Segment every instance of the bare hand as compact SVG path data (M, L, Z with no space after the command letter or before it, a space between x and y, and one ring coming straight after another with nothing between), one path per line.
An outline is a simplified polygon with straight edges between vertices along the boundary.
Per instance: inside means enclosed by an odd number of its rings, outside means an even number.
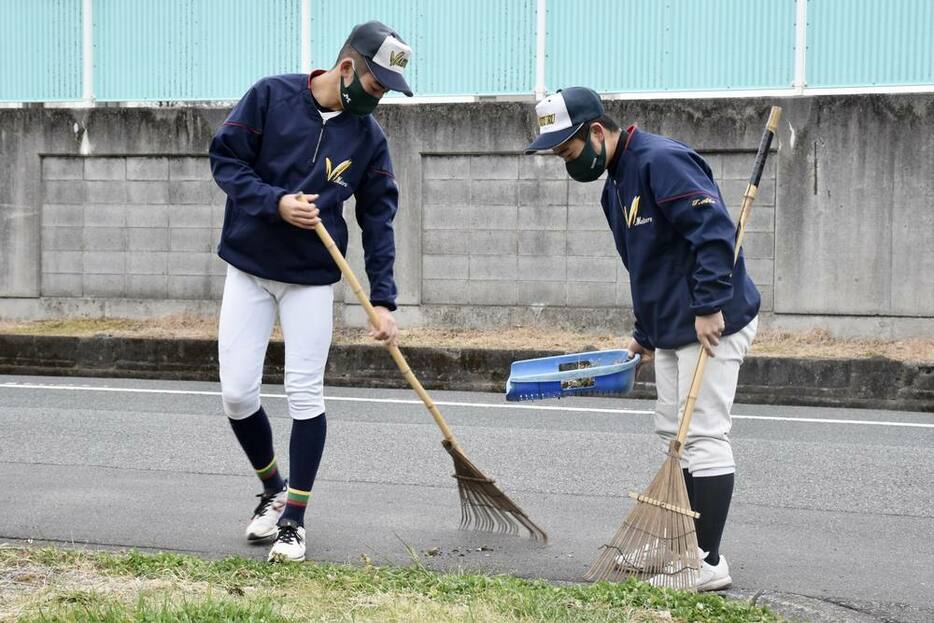
M630 354L630 359L634 358L636 355L640 355L640 361L637 365L635 375L638 377L639 372L646 363L651 362L654 358L654 351L646 348L633 338L627 348L627 349Z
M717 312L706 316L697 316L695 320L695 327L698 340L709 356L715 357L713 350L715 346L719 345L719 341L725 326L724 320L721 312Z
M279 200L278 209L280 215L283 220L294 226L304 229L313 229L320 222L319 211L313 202L319 195L305 195L302 193L285 195Z
M380 320L380 327L371 326L369 332L369 336L387 345L396 345L398 342L398 328L391 311L384 307L376 306L375 310Z

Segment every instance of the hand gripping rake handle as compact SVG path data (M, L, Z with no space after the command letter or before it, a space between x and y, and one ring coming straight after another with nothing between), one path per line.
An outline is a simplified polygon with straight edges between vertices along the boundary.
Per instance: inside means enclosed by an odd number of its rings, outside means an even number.
M319 222L315 227L315 231L349 283L354 293L365 310L371 324L375 327L380 327L380 319L364 292L362 287L348 263L341 253L333 239L323 224ZM427 392L416 377L398 347L391 343L387 348L396 364L409 384L417 394L431 414L435 422L441 431L445 440L455 447L460 447L453 434L440 412Z
M772 106L767 124L760 141L752 175L745 191L737 226L734 256L734 266L738 258L742 244L745 230L751 209L752 204L758 194L758 187L772 141L777 129L782 110L780 106ZM702 381L706 364L709 357L705 349L701 348L676 438L672 442L671 446L678 456L681 456Z

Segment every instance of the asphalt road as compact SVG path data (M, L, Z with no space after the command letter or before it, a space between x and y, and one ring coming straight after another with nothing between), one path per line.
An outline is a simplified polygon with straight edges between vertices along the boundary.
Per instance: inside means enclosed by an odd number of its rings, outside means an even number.
M440 445L440 434L412 391L328 388L329 440L307 517L309 559L355 563L364 554L377 563L407 563L407 545L420 553L437 547L437 555L422 558L432 567L477 569L576 582L630 509L627 491L644 489L663 460L662 448L651 433L650 401L594 399L507 404L501 395L458 392L432 392L471 459L548 531L552 542L542 547L525 539L459 531L459 507L450 459ZM217 384L205 383L0 376L0 541L26 540L189 551L211 556L237 553L262 558L267 549L245 544L241 537L258 485L221 412ZM739 468L734 502L722 549L730 561L735 586L742 591L769 590L810 596L847 605L895 621L933 621L934 612L934 415L922 413L737 405L733 436ZM281 464L287 465L289 420L281 387L266 387L264 403L271 416Z

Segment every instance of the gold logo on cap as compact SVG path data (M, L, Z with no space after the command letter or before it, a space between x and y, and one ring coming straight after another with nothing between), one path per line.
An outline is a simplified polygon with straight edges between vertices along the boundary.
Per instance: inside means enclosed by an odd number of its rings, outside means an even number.
M404 52L400 52L390 51L390 57L389 62L390 66L398 66L404 69L408 63L408 59Z
M543 115L538 117L538 122L540 128L546 125L550 125L555 123L556 116L555 112L551 114Z

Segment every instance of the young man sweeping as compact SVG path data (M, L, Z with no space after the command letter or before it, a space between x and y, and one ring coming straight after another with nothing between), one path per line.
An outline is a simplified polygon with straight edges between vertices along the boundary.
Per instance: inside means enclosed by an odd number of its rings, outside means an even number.
M411 58L411 48L391 29L376 21L355 26L331 70L268 77L255 84L234 108L213 139L209 152L214 178L228 196L219 254L229 264L219 320L219 363L223 406L236 437L264 487L244 536L251 542L274 541L268 560L303 560L305 556L305 511L324 448L326 429L323 376L332 334L333 285L342 275L313 230L322 221L345 254L349 232L342 215L342 203L354 195L372 301L382 322L369 333L377 340L394 341L398 333L392 314L395 306L393 219L397 209L398 194L384 132L370 114L388 89L413 95L402 73ZM292 422L288 484L279 470L270 424L259 399L265 352L278 313L285 342L285 385Z
M730 441L731 411L740 367L756 333L760 295L747 274L742 253L734 268L734 228L708 164L691 148L672 139L639 130L635 125L623 130L605 113L598 95L588 88L568 88L540 101L535 108L541 133L526 151L550 150L565 160L568 175L580 182L592 182L607 172L601 203L618 251L630 277L635 325L628 351L650 361L654 354L657 396L654 424L665 445L675 436L701 347L710 354L685 446L682 462L691 505L701 516L695 523L702 562L695 584L698 591L723 589L732 583L726 558L718 551L733 492L735 465Z

